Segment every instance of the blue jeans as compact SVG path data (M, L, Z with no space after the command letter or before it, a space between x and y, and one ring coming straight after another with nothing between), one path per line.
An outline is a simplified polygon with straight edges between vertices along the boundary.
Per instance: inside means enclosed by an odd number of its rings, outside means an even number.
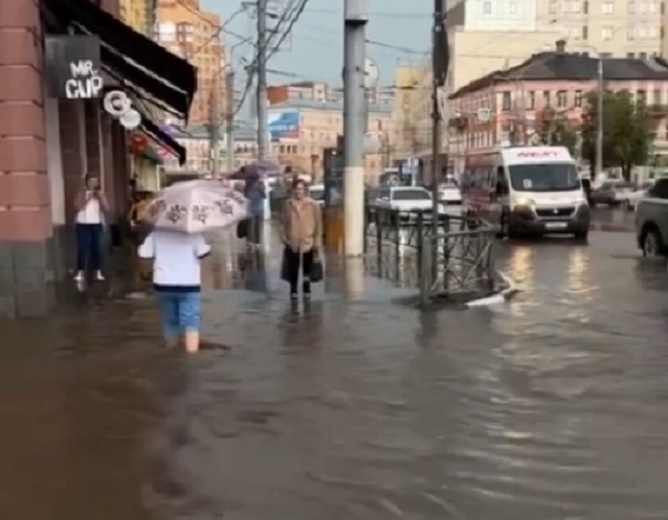
M156 293L159 306L161 310L163 318L163 330L165 338L169 340L174 340L186 333L193 332L199 332L200 320L201 296L199 292L157 291Z
M103 228L102 224L76 224L75 229L76 233L77 255L77 271L83 271L87 268L91 271L99 271L101 268L101 260L103 236Z

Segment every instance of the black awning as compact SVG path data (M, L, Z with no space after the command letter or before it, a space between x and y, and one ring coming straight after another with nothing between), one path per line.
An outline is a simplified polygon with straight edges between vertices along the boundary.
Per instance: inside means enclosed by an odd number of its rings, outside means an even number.
M159 144L162 145L176 155L179 161L179 165L183 166L186 162L186 149L167 133L163 131L153 122L142 114L142 118L141 129L151 138Z
M119 73L122 79L135 85L171 107L182 117L186 119L197 88L197 80L196 69L185 60L171 53L145 36L137 32L97 6L89 0L44 0L44 3L61 24L73 27L78 32L99 36L101 44L101 54L103 63Z

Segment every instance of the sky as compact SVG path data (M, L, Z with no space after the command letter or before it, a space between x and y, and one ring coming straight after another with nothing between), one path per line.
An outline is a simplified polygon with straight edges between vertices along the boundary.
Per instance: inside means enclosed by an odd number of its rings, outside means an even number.
M339 86L342 82L344 16L343 11L344 0L309 0L306 9L294 27L286 47L269 60L268 69L277 72L269 74L269 84L275 84L304 80L323 81ZM369 0L369 21L366 31L366 38L379 44L367 43L367 55L378 64L381 85L393 85L394 68L400 63L419 63L429 59L429 47L431 39L431 18L433 0ZM226 27L225 42L228 50L240 41L240 37L254 37L254 21L245 13L235 15ZM224 23L241 8L242 0L202 0L202 8L221 14ZM242 57L252 58L253 47L242 43L233 49L237 71L243 71L239 66Z

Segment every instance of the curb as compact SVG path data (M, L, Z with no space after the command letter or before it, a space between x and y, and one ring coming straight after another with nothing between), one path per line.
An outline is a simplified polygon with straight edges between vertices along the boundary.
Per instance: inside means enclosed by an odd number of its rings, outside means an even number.
M501 271L497 271L497 275L502 279L505 288L493 295L471 301L465 304L466 308L475 308L499 305L507 302L520 292L511 278Z

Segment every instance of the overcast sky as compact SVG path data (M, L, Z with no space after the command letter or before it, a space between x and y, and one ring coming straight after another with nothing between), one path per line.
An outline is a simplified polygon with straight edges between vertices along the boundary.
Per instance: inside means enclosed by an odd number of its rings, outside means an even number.
M307 79L340 84L343 56L343 0L309 0L308 5L292 32L292 37L286 41L290 44L270 60L269 68L282 73L270 74L270 83L295 81ZM393 85L393 71L398 63L417 63L427 59L431 35L430 29L432 0L370 0L370 21L367 28L367 38L380 44L367 44L367 54L378 63L382 85ZM237 14L225 28L238 36L226 35L228 49L239 42L240 38L254 36L254 22L247 14ZM241 8L242 0L202 0L202 7L218 13L226 20ZM253 49L248 45L242 44L234 49L236 66L244 55L251 58ZM237 68L240 77L243 69Z

